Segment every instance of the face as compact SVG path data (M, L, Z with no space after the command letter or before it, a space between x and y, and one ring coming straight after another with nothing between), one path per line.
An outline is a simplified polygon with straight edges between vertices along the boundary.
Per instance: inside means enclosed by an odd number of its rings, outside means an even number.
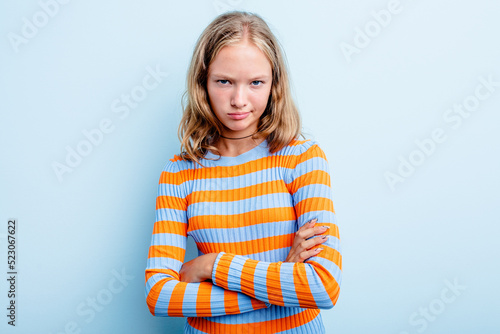
M223 47L210 65L208 70L207 89L212 110L224 126L222 135L227 137L236 138L253 134L257 129L259 119L264 112L269 98L272 84L272 70L271 65L264 53L253 44L243 41L243 42Z

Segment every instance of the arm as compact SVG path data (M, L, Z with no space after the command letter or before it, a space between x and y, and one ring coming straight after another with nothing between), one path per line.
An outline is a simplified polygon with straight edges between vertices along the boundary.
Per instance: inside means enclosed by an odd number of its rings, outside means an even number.
M150 311L154 316L203 317L242 313L268 307L265 303L235 291L228 291L214 285L210 282L191 283L181 282L179 273L184 261L187 236L187 204L185 186L183 182L183 172L178 170L173 162L169 161L161 174L156 202L156 220L154 225L145 273L145 291L147 304Z
M291 172L288 185L289 190L292 195L299 228L312 218L318 218L317 225L329 226L328 235L328 240L320 245L323 250L305 262L290 263L278 262L274 263L254 260L247 257L222 252L218 254L212 272L212 280L214 284L228 290L240 292L257 299L275 305L291 307L316 308L330 309L335 305L340 291L342 263L338 229L334 210L331 198L329 167L324 153L316 143L311 142L306 152L297 157L297 165Z

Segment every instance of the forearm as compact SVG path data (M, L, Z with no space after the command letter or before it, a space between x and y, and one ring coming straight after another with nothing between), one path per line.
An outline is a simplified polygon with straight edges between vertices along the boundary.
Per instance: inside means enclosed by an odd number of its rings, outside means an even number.
M331 237L328 241L323 244L324 249L319 256L311 258L305 263L266 262L253 260L243 256L224 253L219 253L215 262L212 274L212 280L214 284L228 290L243 293L248 296L274 305L309 308L332 308L336 302L340 291L341 275L341 258L339 247L338 238Z
M211 282L189 283L179 281L172 273L163 273L158 270L151 269L146 271L146 298L149 309L152 314L156 316L185 317L208 317L243 313L259 309L268 307L265 302L260 301L238 292L225 290L212 284Z

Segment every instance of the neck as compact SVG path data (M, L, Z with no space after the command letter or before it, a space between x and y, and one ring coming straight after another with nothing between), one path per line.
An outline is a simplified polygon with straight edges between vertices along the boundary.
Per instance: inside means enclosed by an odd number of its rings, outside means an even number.
M218 149L221 154L227 156L236 156L245 152L259 145L263 142L265 138L257 134L253 136L252 135L244 136L231 136L229 135L225 136L221 136L215 145Z

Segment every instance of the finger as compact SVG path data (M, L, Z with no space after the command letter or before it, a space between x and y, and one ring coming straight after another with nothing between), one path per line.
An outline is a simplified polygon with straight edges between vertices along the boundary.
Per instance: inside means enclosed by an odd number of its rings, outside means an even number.
M324 233L329 230L330 227L328 226L315 226L314 229L315 235L323 234Z
M314 227L315 223L316 225L317 219L318 218L315 218L307 222L298 229L298 231L303 230L310 229L308 228Z
M320 235L328 231L329 230L329 226L316 226L312 228L311 228L298 232L298 236L304 240L306 240L314 236L315 235Z
M321 244L327 241L328 237L328 235L323 235L325 236L322 236L311 238L301 243L301 247L303 247L303 249L308 250L312 248L317 245Z
M300 257L301 262L302 262L310 258L319 254L319 253L324 249L320 247L318 248L312 249L307 251L301 252Z
M316 218L311 221L305 224L296 232L296 236L305 240L311 237L316 234L318 234L315 229L314 226L315 222L316 224L317 219Z

